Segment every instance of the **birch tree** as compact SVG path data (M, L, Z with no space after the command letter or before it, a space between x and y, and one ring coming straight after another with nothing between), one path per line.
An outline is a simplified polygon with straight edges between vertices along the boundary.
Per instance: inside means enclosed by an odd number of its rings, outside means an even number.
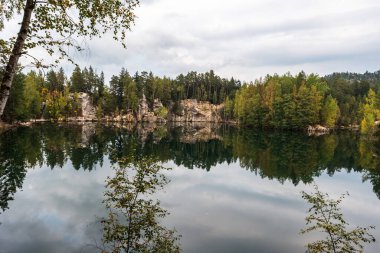
M130 29L135 19L134 11L139 4L139 0L0 0L0 33L8 25L16 19L21 17L21 21L18 34L8 39L0 38L0 56L2 76L0 88L0 117L2 116L7 100L9 96L13 78L19 63L20 57L25 56L32 57L34 64L38 67L45 67L44 62L36 56L31 55L30 50L34 48L42 48L53 57L55 65L64 58L73 63L73 59L70 54L70 50L80 51L84 49L83 43L78 42L80 38L101 38L106 32L111 32L114 40L119 41L125 47L126 34Z

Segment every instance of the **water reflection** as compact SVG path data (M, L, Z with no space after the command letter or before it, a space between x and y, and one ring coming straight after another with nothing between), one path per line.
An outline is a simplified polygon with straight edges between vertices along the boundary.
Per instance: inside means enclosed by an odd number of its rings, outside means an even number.
M88 227L95 216L108 217L100 207L105 178L110 175L109 167L113 164L116 168L121 158L134 156L138 161L150 157L157 161L170 163L171 167L184 167L191 170L176 169L170 172L173 184L168 185L167 195L157 194L165 201L163 206L173 208L168 227L176 227L183 236L181 243L186 252L247 252L295 252L304 245L296 235L304 216L302 202L299 195L300 189L313 180L329 181L328 186L339 192L348 184L352 193L360 192L360 197L354 198L352 204L357 212L360 207L371 209L372 214L357 223L374 224L373 215L378 209L372 195L367 189L370 181L375 193L380 198L379 143L362 139L353 133L345 132L324 136L310 137L298 133L280 132L267 133L251 131L243 131L224 126L204 125L172 126L139 126L65 125L55 126L44 124L28 128L19 128L0 135L0 189L2 210L10 206L11 210L1 215L0 244L5 252L92 252L90 248L79 250L81 244L92 242L92 236L101 241L97 232L102 228ZM12 241L15 236L20 238L20 245L14 245ZM293 238L281 238L282 234L294 234ZM326 174L335 176L331 180ZM363 185L360 178L368 182Z
M301 234L305 234L314 232L325 235L314 242L308 242L306 246L308 253L314 253L331 252L335 253L340 252L363 252L365 244L372 243L376 241L371 231L376 228L373 226L364 227L358 226L352 229L344 216L341 208L342 202L349 194L348 192L341 195L336 199L330 197L328 193L321 192L316 184L314 184L314 192L308 193L302 190L302 198L306 200L310 205L306 219L306 227L300 230Z
M132 125L121 127L88 124L80 125L63 125L55 126L47 124L26 128L19 128L2 134L0 140L0 208L5 210L17 189L21 188L27 169L45 164L51 168L61 167L70 160L75 170L81 169L90 171L98 164L102 164L105 156L109 156L112 163L116 163L120 158L132 155L139 159L150 156L161 162L173 161L177 165L182 165L189 169L200 168L208 171L214 166L221 163L230 163L238 161L241 167L257 174L264 178L275 179L281 182L289 180L296 185L300 182L308 183L325 171L330 175L345 168L346 172L357 171L362 173L363 179L371 182L375 193L380 199L380 143L363 139L353 133L345 132L317 137L310 137L301 133L281 132L265 133L261 132L235 129L231 127L210 125L166 126L136 126Z
M107 210L107 216L101 219L103 231L103 243L102 252L118 252L131 253L129 252L175 253L180 252L180 248L178 244L179 237L176 235L176 231L165 227L161 225L161 221L169 214L152 195L158 191L162 190L169 181L162 171L167 170L152 159L137 160L129 158L123 159L119 161L120 166L116 169L115 174L112 178L107 179L105 198L104 202Z

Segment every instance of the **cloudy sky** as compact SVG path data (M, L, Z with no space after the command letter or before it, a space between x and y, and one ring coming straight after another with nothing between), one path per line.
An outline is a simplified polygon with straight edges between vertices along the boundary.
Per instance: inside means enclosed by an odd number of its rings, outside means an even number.
M92 65L99 71L103 69L108 80L112 74L118 73L121 67L125 67L132 73L138 70L151 70L158 75L173 76L193 70L201 72L213 69L223 77L233 76L243 80L249 81L267 74L304 71L308 73L315 72L321 75L339 71L349 71L358 72L380 70L380 14L380 0L310 0L306 1L296 0L236 0L232 1L218 0L141 0L141 5L136 12L138 18L127 40L127 51L108 36L100 40L88 41L88 49L85 54L76 57L80 65ZM68 72L73 68L67 64L63 66Z

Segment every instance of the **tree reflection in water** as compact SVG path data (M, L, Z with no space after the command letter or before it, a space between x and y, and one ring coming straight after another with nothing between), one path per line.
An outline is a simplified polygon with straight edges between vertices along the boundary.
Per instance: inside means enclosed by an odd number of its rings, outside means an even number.
M8 208L8 204L13 199L16 192L21 189L28 169L45 166L53 169L62 167L69 162L74 169L91 171L98 166L102 166L103 162L109 160L113 163L126 156L133 156L137 159L143 160L147 157L153 157L158 161L163 162L172 161L177 166L183 166L189 169L201 168L210 171L215 166L222 163L239 163L240 167L265 178L276 180L282 183L290 180L294 185L301 183L311 183L313 179L325 173L331 176L340 171L362 173L363 180L371 183L375 194L380 198L380 140L368 140L352 132L339 131L328 135L316 137L306 135L302 133L284 132L264 132L255 130L239 129L227 126L173 126L148 127L143 125L135 125L128 128L86 123L82 125L72 124L65 125L47 124L36 125L32 127L22 127L0 134L0 212Z
M107 217L102 218L101 222L103 230L103 245L102 252L110 252L114 253L125 252L161 252L163 253L180 252L179 241L179 237L174 229L169 229L161 225L160 221L168 215L168 211L162 208L159 201L152 198L157 191L162 190L169 180L161 171L168 170L149 157L142 160L130 159L123 159L119 162L120 166L115 169L115 176L107 179L105 197L104 203L107 210Z
M364 246L367 243L372 243L376 241L374 236L369 231L375 229L375 226L363 227L357 226L353 229L349 228L349 224L345 219L340 206L344 198L350 194L343 194L337 199L331 198L328 193L324 193L320 191L317 185L314 185L315 192L309 193L302 191L302 198L306 200L311 206L308 211L308 215L305 219L307 228L301 230L301 234L304 234L312 232L319 232L327 236L326 237L310 243L306 245L308 253L319 253L358 252L363 252Z

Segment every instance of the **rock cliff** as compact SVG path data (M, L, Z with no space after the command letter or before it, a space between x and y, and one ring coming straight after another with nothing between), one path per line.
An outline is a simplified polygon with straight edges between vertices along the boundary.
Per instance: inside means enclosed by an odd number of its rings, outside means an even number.
M176 109L174 104L170 106L168 111L158 99L155 99L151 110L146 100L145 95L139 102L138 110L136 120L139 122L163 122L167 121L176 122L221 122L222 120L221 113L224 106L222 105L214 105L208 102L198 101L194 99L181 100L178 104Z
M78 117L75 119L82 121L91 121L96 120L96 109L92 104L89 94L81 92L79 94L78 92L78 97L80 108L80 117Z
M215 123L222 122L222 118L221 115L224 105L214 105L208 102L191 99L182 100L176 103L172 103L172 105L167 108L163 105L161 101L157 99L154 100L152 105L150 107L144 94L143 96L139 101L137 112L127 111L124 115L104 116L102 121L117 122L146 122L150 123L155 122L165 123L166 121L175 122L206 122ZM96 108L92 105L91 100L89 95L85 93L79 93L78 97L81 110L80 116L78 117L67 119L70 121L97 121Z
M137 121L142 122L146 121L150 122L155 121L154 114L149 110L149 106L146 99L145 95L143 94L142 100L141 98L139 101L137 116Z
M171 111L168 117L168 120L174 122L213 122L217 123L222 121L221 113L224 105L214 105L208 102L200 101L193 99L188 99L184 100L180 100L179 107L174 111L172 106Z

